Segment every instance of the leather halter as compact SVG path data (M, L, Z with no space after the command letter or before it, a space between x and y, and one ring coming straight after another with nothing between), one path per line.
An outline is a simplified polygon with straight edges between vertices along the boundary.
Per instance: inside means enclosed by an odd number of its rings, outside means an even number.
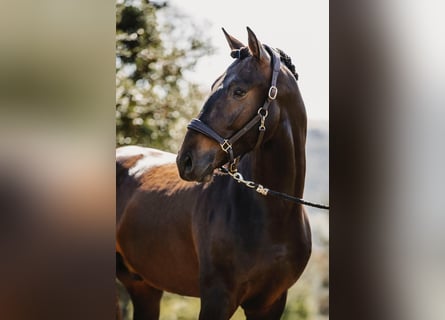
M233 173L237 171L236 165L236 161L233 154L233 144L237 141L259 122L261 123L258 128L259 134L255 148L259 147L263 139L266 128L265 125L265 121L268 115L268 110L272 101L276 99L278 92L276 85L278 76L280 69L280 57L276 51L265 45L264 46L270 54L271 58L271 63L273 67L271 83L268 93L268 95L262 106L258 110L256 115L239 130L229 138L223 138L209 126L198 119L192 119L187 128L203 134L219 143L222 150L228 154L229 160L228 170Z

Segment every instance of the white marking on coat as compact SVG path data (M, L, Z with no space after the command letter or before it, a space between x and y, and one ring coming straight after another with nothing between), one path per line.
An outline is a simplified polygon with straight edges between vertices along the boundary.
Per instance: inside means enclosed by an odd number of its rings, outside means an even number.
M145 148L137 146L125 146L127 147L122 147L117 150L116 155L117 158L122 157L128 157L140 155L144 156L136 162L133 167L129 168L129 175L138 178L150 169L156 167L166 164L175 163L176 159L176 155L172 153L150 148Z

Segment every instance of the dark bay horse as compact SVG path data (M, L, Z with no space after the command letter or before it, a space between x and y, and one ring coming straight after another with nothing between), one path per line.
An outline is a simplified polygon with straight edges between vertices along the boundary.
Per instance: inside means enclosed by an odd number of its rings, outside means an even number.
M299 197L303 196L305 169L306 113L298 87L293 65L285 54L262 44L248 27L248 47L224 31L235 60L215 82L198 118L192 121L177 156L157 150L133 146L118 148L117 153L117 276L127 289L134 305L134 320L158 319L162 291L201 298L200 320L228 320L240 305L248 320L280 319L285 306L287 291L301 275L311 254L311 233L306 213L301 205L258 193L217 170L229 162L229 169L272 189Z

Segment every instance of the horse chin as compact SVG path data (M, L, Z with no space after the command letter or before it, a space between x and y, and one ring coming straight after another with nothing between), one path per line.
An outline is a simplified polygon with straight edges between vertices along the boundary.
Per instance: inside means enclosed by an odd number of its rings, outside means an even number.
M212 181L213 179L214 174L214 170L212 166L209 166L203 173L199 179L197 179L197 182L200 183L208 183Z
M208 183L212 181L213 179L213 173L212 173L210 174L209 174L203 177L201 182L204 183Z

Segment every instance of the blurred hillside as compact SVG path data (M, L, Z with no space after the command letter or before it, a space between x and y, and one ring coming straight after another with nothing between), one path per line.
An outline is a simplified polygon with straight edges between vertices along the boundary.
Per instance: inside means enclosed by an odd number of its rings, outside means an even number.
M313 243L313 251L312 256L306 269L301 278L290 290L286 310L293 310L294 306L304 302L305 307L308 312L305 316L295 313L290 317L285 317L282 319L295 320L305 319L316 320L327 320L329 311L329 218L328 211L310 207L305 207L311 224ZM306 176L304 198L309 201L329 204L329 122L325 121L308 121L308 127L306 149Z
M310 121L309 119L308 125L307 140L306 145L307 167L305 189L305 195L314 201L324 202L328 202L329 192L329 122L325 121Z
M329 204L329 122L325 121L308 121L308 127L306 149L306 176L304 198L309 201L318 203ZM310 217L312 225L314 246L318 246L323 247L328 244L329 232L328 214L326 210L309 207L305 207Z

